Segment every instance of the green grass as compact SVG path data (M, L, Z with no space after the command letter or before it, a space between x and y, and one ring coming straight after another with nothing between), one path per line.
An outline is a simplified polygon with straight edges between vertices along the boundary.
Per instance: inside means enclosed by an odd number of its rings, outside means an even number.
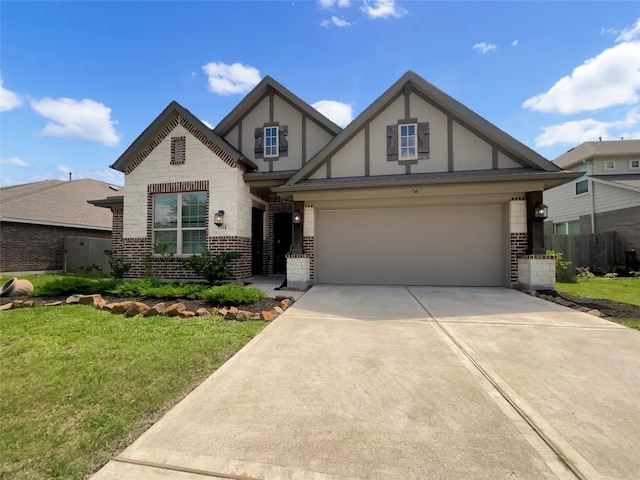
M226 322L217 317L177 320L165 317L127 318L83 306L63 306L44 309L23 309L0 312L0 464L0 478L33 479L82 479L129 444L159 418L164 411L184 396L243 346L265 326L263 322Z
M556 288L559 292L587 298L606 299L640 306L640 278L616 278L610 279L597 277L590 279L579 279L577 283L557 283Z

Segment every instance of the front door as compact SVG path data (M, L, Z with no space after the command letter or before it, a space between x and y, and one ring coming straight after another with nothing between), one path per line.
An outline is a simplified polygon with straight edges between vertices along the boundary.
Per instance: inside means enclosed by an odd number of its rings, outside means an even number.
M292 242L292 217L291 213L275 213L274 216L274 273L286 273L286 256L290 250Z
M262 275L263 273L263 211L257 208L252 208L252 228L251 232L252 254L252 275Z

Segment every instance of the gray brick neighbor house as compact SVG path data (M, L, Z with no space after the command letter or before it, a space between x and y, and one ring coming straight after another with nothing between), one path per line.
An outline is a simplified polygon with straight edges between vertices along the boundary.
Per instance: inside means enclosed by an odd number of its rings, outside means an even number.
M343 130L276 81L267 76L212 130L178 103L172 101L111 167L125 174L125 194L98 198L91 203L113 211L113 250L133 266L127 275L135 278L144 274L143 258L160 242L174 255L153 254L154 270L164 278L192 278L192 273L183 269L181 259L205 248L213 252L236 249L244 255L232 265L235 278L286 271L289 286L304 288L314 283L517 286L535 286L545 282L536 276L553 271L553 260L544 255L542 218L537 218L543 191L572 181L582 174L564 171L409 70Z

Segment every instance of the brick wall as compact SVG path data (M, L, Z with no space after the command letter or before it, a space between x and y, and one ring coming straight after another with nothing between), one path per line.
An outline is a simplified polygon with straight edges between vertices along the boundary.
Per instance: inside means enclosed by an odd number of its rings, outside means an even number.
M2 222L0 240L0 272L21 272L59 270L64 270L64 237L69 236L82 236L100 238L110 238L112 232L89 229L6 222Z
M528 246L527 237L527 233L510 233L510 282L513 287L518 281L518 257L526 254Z

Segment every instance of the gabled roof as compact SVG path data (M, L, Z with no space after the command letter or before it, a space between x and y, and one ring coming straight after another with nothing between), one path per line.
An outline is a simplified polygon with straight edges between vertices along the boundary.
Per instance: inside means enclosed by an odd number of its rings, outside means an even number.
M33 183L5 187L0 189L0 220L17 222L103 230L112 230L112 213L104 208L97 208L87 203L88 199L117 194L122 194L123 188L92 179L79 179L71 181L49 180Z
M450 116L457 122L497 145L499 149L525 167L532 168L540 171L559 172L558 168L546 159L489 122L412 71L408 71L311 159L287 182L287 186L281 188L283 192L288 186L293 185L308 178L329 159L332 155L352 138L368 123L400 96L407 85L411 91Z
M120 171L125 172L129 165L136 161L136 157L156 136L160 134L165 124L175 116L179 115L196 128L196 130L220 149L222 153L228 155L232 160L240 162L246 165L251 170L259 168L254 163L206 126L203 122L176 101L172 101L163 111L142 133L110 167Z
M640 192L640 174L621 174L617 175L593 175L588 177L597 182L629 190Z
M318 111L275 80L269 76L265 76L253 90L247 94L241 102L214 128L214 132L222 137L228 134L241 119L260 102L268 95L270 90L273 90L293 107L304 114L335 137L342 129Z
M570 150L554 159L553 163L559 167L564 169L569 168L584 161L592 160L597 157L618 157L623 156L636 157L640 158L640 140L616 140L614 141L603 141L585 142Z

